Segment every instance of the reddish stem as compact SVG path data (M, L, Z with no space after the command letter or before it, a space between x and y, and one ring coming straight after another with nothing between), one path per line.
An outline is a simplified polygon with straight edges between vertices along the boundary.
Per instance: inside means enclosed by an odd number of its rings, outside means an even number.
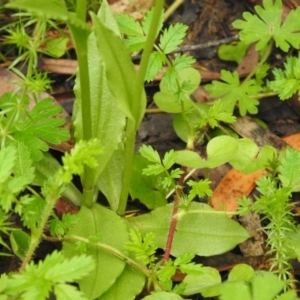
M170 256L173 240L177 224L177 218L173 216L177 214L180 201L180 197L182 193L182 188L184 183L184 179L186 174L186 167L182 167L183 174L181 174L181 176L178 181L178 186L181 186L177 188L176 193L175 199L173 205L172 217L169 229L168 236L165 248L165 251L163 259L163 264L164 266Z

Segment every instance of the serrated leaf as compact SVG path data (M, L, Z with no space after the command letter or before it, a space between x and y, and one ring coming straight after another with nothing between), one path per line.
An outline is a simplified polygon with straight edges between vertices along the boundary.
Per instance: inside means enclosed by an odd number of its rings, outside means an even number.
M192 64L196 62L196 60L191 56L184 54L178 54L174 59L172 62L172 66L177 70L180 70L184 68L190 68Z
M142 27L145 35L148 35L148 33L150 29L152 17L153 17L154 7L151 8L151 9L147 11L142 21ZM158 21L158 26L156 36L157 36L161 29L163 25L164 17L164 13L162 13Z
M247 239L249 236L245 229L236 222L224 216L213 214L209 214L209 210L214 210L207 205L199 203L191 203L190 210L207 210L206 214L192 214L185 216L178 222L171 251L171 255L178 256L188 252L202 256L209 256L224 253L236 246L239 243ZM164 249L169 229L169 221L171 217L172 207L172 203L156 209L149 214L128 219L130 225L137 227L143 235L150 231L154 233L155 237L154 246ZM213 222L214 226L210 226Z
M166 29L163 32L160 38L160 41L159 46L162 51L166 54L167 54L175 50L182 42L186 34L186 32L188 28L189 27L185 25L180 23L176 23L175 25L171 25Z
M288 187L292 189L294 191L299 191L300 189L300 153L296 150L291 148L287 148L282 155L282 156L278 170L280 174L278 175L283 187Z
M162 69L163 64L166 62L166 58L164 54L157 51L153 51L150 56L148 64L148 67L145 80L149 82L153 80L158 74Z
M183 298L177 294L169 292L161 291L163 292L155 292L150 295L147 296L142 299L144 300L183 300Z
M146 41L146 37L142 36L129 36L128 38L124 39L124 44L127 45L128 49L129 49L130 53L137 52L141 51L144 47Z
M83 293L77 290L76 287L66 284L64 284L60 283L62 284L57 284L54 288L54 293L56 297L57 300L86 300L86 299L83 294Z
M128 242L128 235L126 226L121 218L111 211L97 204L95 202L91 208L82 207L78 214L78 218L82 221L69 230L69 234L81 236L85 238L96 234L100 238L100 242L113 247L123 252L125 244ZM92 256L97 263L96 268L84 278L78 281L80 288L88 299L94 299L101 296L112 287L116 279L120 276L123 271L126 263L116 257L112 254L94 245L88 245L86 254ZM64 242L63 247L63 253L68 257L73 257L75 245L70 242Z
M141 26L139 22L136 21L133 17L128 15L129 14L116 14L115 17L119 27L121 33L128 35L137 36L143 36L143 31Z
M249 80L243 83L240 83L238 74L236 71L232 73L223 69L221 72L221 78L224 82L214 80L212 83L205 86L205 89L211 93L210 96L213 97L222 97L221 103L224 111L229 113L233 113L234 107L237 102L239 103L239 110L241 115L244 116L248 112L253 114L257 113L257 105L259 104L258 100L252 98L249 96L257 95L261 88L262 87L258 86L254 80Z
M153 147L145 145L142 145L139 150L140 154L149 161L152 162L159 164L161 163L161 160L159 155L157 151L153 149Z
M12 169L15 163L16 159L17 152L15 147L11 145L8 145L10 146L1 149L0 152L0 183L4 183L8 178L10 175L12 171Z
M275 40L276 46L286 52L290 49L290 43L293 47L298 48L300 44L299 38L300 34L296 31L299 31L300 27L297 21L299 18L300 10L298 9L291 12L286 19L283 25L281 25L282 11L282 4L280 0L273 1L271 0L263 0L263 7L257 5L255 8L257 15L252 15L251 13L247 12L243 14L244 20L236 20L233 24L234 27L241 30L240 35L240 39L246 43L250 44L257 41L256 50L260 50L264 48L272 37Z

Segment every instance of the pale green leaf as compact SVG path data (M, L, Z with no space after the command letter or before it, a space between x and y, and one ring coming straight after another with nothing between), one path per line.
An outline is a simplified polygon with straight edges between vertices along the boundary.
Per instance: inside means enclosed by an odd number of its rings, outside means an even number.
M157 151L153 149L153 147L145 145L142 145L139 150L140 154L148 160L148 161L153 162L159 164L161 163L161 160L159 155Z
M95 202L91 208L82 207L78 214L78 218L82 221L69 230L69 234L81 236L85 238L91 236L97 235L100 239L100 242L113 247L120 251L124 250L125 245L128 241L128 237L127 228L123 220L113 212L97 204ZM116 279L120 276L123 271L126 263L105 250L100 248L95 245L88 245L87 248L86 254L92 257L97 263L96 268L91 271L89 275L78 281L80 288L88 299L94 299L101 296L112 287ZM74 255L75 244L71 242L64 242L63 247L63 253L68 257L73 257Z
M83 293L77 290L76 287L66 284L61 283L54 286L54 293L56 297L57 300L86 300L86 297L84 297Z
M119 27L121 33L128 35L137 36L143 36L143 31L141 26L139 22L135 20L132 16L130 16L127 14L116 14L115 17Z
M164 292L155 292L150 295L147 296L142 299L144 300L183 300L183 298L177 294L163 291Z
M183 295L187 296L199 293L203 294L203 296L208 297L213 297L219 295L219 285L221 282L221 278L219 273L216 269L209 267L202 267L202 274L196 275L188 275L184 278L183 282L187 284L184 292ZM210 290L210 294L208 294L209 288L214 288L212 287L216 286L215 293L212 293L213 289ZM206 295L205 292L207 293Z
M1 149L0 154L0 183L4 183L7 180L11 173L14 166L16 160L17 150L14 146L10 145L9 146Z
M145 80L149 82L153 80L158 74L162 69L163 64L166 62L166 58L164 54L157 51L153 51L150 56L148 64L148 67Z
M236 222L222 215L210 214L209 211L214 210L207 205L199 203L191 203L190 210L203 210L207 213L192 214L184 216L178 223L175 234L171 252L175 256L181 255L188 252L202 256L209 256L224 253L235 247L239 243L247 239L249 236L245 229ZM164 249L168 233L172 209L172 203L163 207L155 209L149 214L128 219L130 225L138 228L142 234L153 232L155 236L154 244L158 247Z

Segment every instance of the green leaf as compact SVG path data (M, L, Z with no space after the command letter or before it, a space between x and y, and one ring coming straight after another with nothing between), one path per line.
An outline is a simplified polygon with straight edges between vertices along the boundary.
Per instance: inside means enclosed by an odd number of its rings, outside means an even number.
M233 24L234 28L241 29L240 35L240 39L247 44L250 44L257 41L256 50L262 50L272 38L274 39L277 47L286 52L288 51L291 45L295 48L300 47L300 39L299 41L300 34L296 31L299 31L300 27L297 21L299 18L300 9L297 9L290 12L283 25L281 25L282 13L283 13L281 0L274 1L270 0L263 0L263 7L257 6L255 8L257 15L253 15L246 11L243 16L245 20L236 20Z
M139 150L140 154L149 161L152 162L159 164L161 164L161 160L159 155L157 151L153 149L153 147L145 145L142 145Z
M211 93L210 96L213 97L221 97L222 107L224 112L232 113L237 102L239 103L239 110L241 115L244 116L248 112L252 114L257 113L257 105L259 104L258 100L249 97L257 95L261 88L262 87L258 86L254 80L250 80L240 83L239 76L236 71L232 73L223 69L221 72L221 79L225 82L215 81L215 79L212 83L205 86L205 89Z
M113 15L108 4L104 1L101 6L99 13L100 20L93 13L91 15L97 40L98 51L103 63L105 66L107 82L108 87L121 111L129 118L135 121L138 126L143 116L146 104L146 98L144 94L137 98L136 86L135 83L137 78L137 74L135 70L129 54L120 36L115 32L110 29L113 27ZM103 19L109 19L111 22L103 22ZM101 42L105 39L105 43Z
M177 70L180 70L186 68L190 68L192 64L196 62L196 60L191 56L184 54L178 54L174 59L172 62L172 66Z
M222 44L218 49L218 56L221 60L228 61L233 61L239 64L240 62L244 57L245 56L248 49L249 45L245 44L244 42L240 41L240 42L229 44Z
M280 174L278 176L281 182L283 187L287 187L292 189L294 191L300 191L300 153L296 150L291 148L287 148L282 154L280 161L280 166L279 164L278 170Z
M284 68L283 70L275 68L273 72L275 79L274 81L268 82L268 86L273 90L279 93L279 99L284 100L289 98L298 91L298 94L300 94L300 57L294 57L288 56L284 64Z
M239 148L239 144L238 140L228 136L218 136L209 141L207 145L207 160L202 159L197 153L188 150L176 151L177 155L176 162L181 165L194 168L202 168L206 167L209 168L213 168L221 165L231 160L237 153Z
M167 54L175 50L182 42L184 37L185 37L188 26L185 25L180 23L176 23L175 26L171 25L166 29L165 29L160 37L160 41L159 46L162 51L166 54Z
M166 198L167 191L164 190L161 183L165 175L147 176L142 174L142 170L146 168L149 164L147 160L140 155L135 155L133 162L133 169L130 187L130 194L133 199L137 199L146 206L150 209L154 209L161 206L165 205L167 202Z
M148 67L145 80L149 82L153 80L158 74L162 69L163 64L166 62L166 57L164 54L157 51L153 51L150 56L148 64Z
M56 297L57 300L86 300L86 299L83 294L83 293L77 290L76 287L66 284L60 283L62 284L57 284L54 288L54 293Z
M16 159L17 152L15 147L11 145L8 145L10 146L1 149L0 154L0 183L4 183L8 178L11 175L12 169L15 163Z
M69 234L84 237L84 238L96 235L100 238L100 242L113 247L123 252L125 244L128 242L128 235L126 226L121 218L111 211L95 203L91 208L82 207L78 214L78 217L81 221L69 230ZM91 256L97 263L96 268L84 278L78 281L80 288L88 299L94 299L101 296L112 287L116 279L120 276L124 269L125 263L114 255L95 245L87 245L87 250L86 254ZM64 242L63 247L63 253L70 258L74 256L75 245L71 242Z
M188 200L191 201L197 196L201 198L205 196L205 195L210 196L212 195L212 191L210 187L209 186L211 182L207 179L203 179L205 180L199 180L198 182L190 180L187 183L187 185L191 187L191 191L190 189L188 196Z
M254 269L250 266L246 264L239 264L235 266L234 266L230 272L228 277L228 281L250 281L255 277L255 273Z
M128 15L129 14L116 14L115 17L119 27L121 33L128 35L137 36L144 36L142 28L139 22L136 21L133 17Z
M101 174L98 180L97 185L99 189L104 195L109 203L110 207L113 211L117 211L119 204L120 197L122 185L122 181L124 168L124 150L120 144L118 149L114 152L110 160Z
M87 255L75 256L69 260L64 258L61 252L54 251L43 260L36 265L32 261L28 264L22 274L14 274L8 282L5 292L10 295L15 295L22 294L22 299L28 300L30 299L43 300L48 297L50 292L55 285L66 281L71 282L79 279L87 275L94 267L94 263L91 258L86 256Z
M125 124L125 116L119 109L114 97L110 91L106 76L106 67L103 63L103 61L99 54L97 43L99 37L96 31L96 34L92 33L88 39L88 59L90 83L91 105L91 109L92 113L91 117L92 129L92 137L97 138L104 152L98 156L98 166L94 173L94 183L95 185L100 175L104 170L109 162L122 139L123 132ZM81 91L79 77L77 77L74 89L76 97L73 114L73 122L75 129L75 137L77 141L83 138L82 119L81 109L84 104L84 91ZM114 28L114 23L112 23L110 28Z
M148 33L150 29L152 17L153 17L154 7L151 8L151 9L146 12L142 21L142 27L145 35L148 35ZM164 20L164 13L162 13L158 22L158 26L156 36L158 35L162 28Z
M133 267L127 264L124 269L121 275L117 279L113 286L103 295L98 300L125 300L132 299L141 292L145 283L145 276L139 271ZM127 284L129 283L135 283L133 284Z
M16 133L12 136L14 136L15 140L19 141L25 144L30 150L32 159L37 161L42 159L42 151L46 151L49 149L47 145L44 141L54 144L59 144L63 141L69 140L70 136L68 130L64 128L59 127L65 123L65 118L53 118L62 111L61 107L57 105L53 105L53 100L49 98L45 98L36 104L30 112L26 116L25 120L20 120L14 123L12 129Z
M183 295L187 296L192 295L199 293L200 293L205 297L214 297L219 295L220 293L219 289L220 289L221 278L219 273L216 269L209 267L202 267L202 269L203 273L199 275L187 275L184 279L183 281L186 285L185 291L184 291Z
M10 235L10 241L12 248L12 249L17 256L22 259L24 259L29 248L30 242L30 237L28 234L21 230L17 229L18 230L13 230Z
M65 37L60 37L52 39L48 42L47 42L46 46L49 53L51 55L58 58L59 57L63 56L66 53L67 49L67 44L69 40L69 38Z
M199 203L191 203L190 210L204 210L208 213L200 214L194 213L183 217L178 223L172 247L171 254L175 256L181 255L188 252L202 256L209 256L224 253L233 248L242 241L246 240L249 236L245 229L236 222L222 215L210 214L213 209L207 205ZM155 236L154 245L160 248L164 249L169 228L169 221L171 217L172 207L172 203L156 209L149 214L128 219L130 225L138 228L143 235L151 231Z

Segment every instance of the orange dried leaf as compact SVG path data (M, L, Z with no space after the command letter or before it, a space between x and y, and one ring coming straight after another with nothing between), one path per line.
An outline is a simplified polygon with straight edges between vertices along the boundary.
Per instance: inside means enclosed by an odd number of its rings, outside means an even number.
M223 178L215 190L212 197L211 201L212 205L216 210L231 211L236 211L238 207L237 200L243 196L243 195L248 196L251 192L255 186L255 181L266 172L264 171L258 171L254 173L250 174L244 174L239 171L235 169L231 169Z

